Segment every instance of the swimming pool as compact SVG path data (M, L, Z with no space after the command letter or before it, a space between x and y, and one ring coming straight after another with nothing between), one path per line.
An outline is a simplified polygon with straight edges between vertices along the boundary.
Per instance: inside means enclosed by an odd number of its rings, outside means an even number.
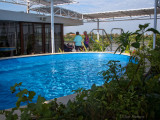
M47 99L48 100L72 94L72 90L75 90L79 88L83 88L87 89L91 88L92 85L95 84L99 86L103 84L104 83L103 78L102 76L97 75L97 73L103 70L107 69L105 64L110 60L119 60L124 67L127 64L129 60L129 56L113 54L101 53L79 53L75 54L65 54L51 55L39 56L19 58L10 59L4 60L0 60L0 109L6 109L15 107L15 104L17 100L16 95L11 93L10 88L12 86L16 83L22 82L22 88L25 88L36 92L36 95L41 95ZM33 101L34 102L36 101L36 97Z

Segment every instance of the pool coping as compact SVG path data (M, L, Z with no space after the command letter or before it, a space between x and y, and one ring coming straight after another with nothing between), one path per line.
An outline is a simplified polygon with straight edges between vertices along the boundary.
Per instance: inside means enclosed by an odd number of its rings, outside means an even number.
M54 55L68 54L78 54L91 53L104 53L113 54L117 54L129 56L131 55L127 53L121 53L121 54L117 52L118 53L110 52L62 52L60 53L51 53L39 54L25 55L16 56L6 57L1 57L0 60L14 59L19 58L33 57L40 56Z

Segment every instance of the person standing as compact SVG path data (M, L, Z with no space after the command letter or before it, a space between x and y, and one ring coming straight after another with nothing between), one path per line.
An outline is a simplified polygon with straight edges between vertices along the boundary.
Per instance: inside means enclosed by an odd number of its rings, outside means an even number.
M85 38L84 39L84 44L87 50L89 47L89 38L87 34L87 31L84 31Z
M82 46L83 39L82 38L79 34L79 32L76 32L76 35L74 39L75 46L76 52L80 51L80 50Z

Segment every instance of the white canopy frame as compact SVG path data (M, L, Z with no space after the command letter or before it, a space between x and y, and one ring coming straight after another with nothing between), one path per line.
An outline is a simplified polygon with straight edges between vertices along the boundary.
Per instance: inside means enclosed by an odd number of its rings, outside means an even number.
M70 10L60 7L54 6L54 16L58 16L67 18L74 19L82 20L83 18L83 14L81 14L77 12ZM32 8L29 10L35 11L39 14L51 14L51 6L43 6L45 7L40 7Z
M99 29L99 23L102 22L107 22L120 21L137 20L143 20L154 19L154 29L157 29L157 19L160 19L160 16L157 16L158 14L160 15L160 0L155 0L155 7L153 8L138 9L132 10L118 11L114 11L99 13L94 13L84 14L83 17L84 18L86 22L97 22L97 29ZM153 39L153 49L155 49L156 43L156 34L154 34ZM97 31L97 39L99 39L99 31Z
M50 0L0 0L0 2L9 3L13 4L22 5L28 6L28 1L30 3L29 5L30 9L32 6L38 6L36 5L41 6L50 6L51 2ZM58 5L70 4L77 3L76 1L70 0L54 0L54 4L55 6Z

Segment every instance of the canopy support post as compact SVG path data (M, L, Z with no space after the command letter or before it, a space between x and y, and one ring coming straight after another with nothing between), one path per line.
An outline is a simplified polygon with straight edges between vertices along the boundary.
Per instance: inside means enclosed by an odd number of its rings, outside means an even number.
M99 40L99 19L97 19L97 40Z
M52 53L55 53L55 47L54 34L54 0L51 0L51 45Z
M154 13L154 29L157 29L157 12L158 0L155 0L155 4ZM153 39L153 49L155 49L156 43L156 34L154 32Z
M27 13L29 13L30 9L30 2L31 1L27 0Z

